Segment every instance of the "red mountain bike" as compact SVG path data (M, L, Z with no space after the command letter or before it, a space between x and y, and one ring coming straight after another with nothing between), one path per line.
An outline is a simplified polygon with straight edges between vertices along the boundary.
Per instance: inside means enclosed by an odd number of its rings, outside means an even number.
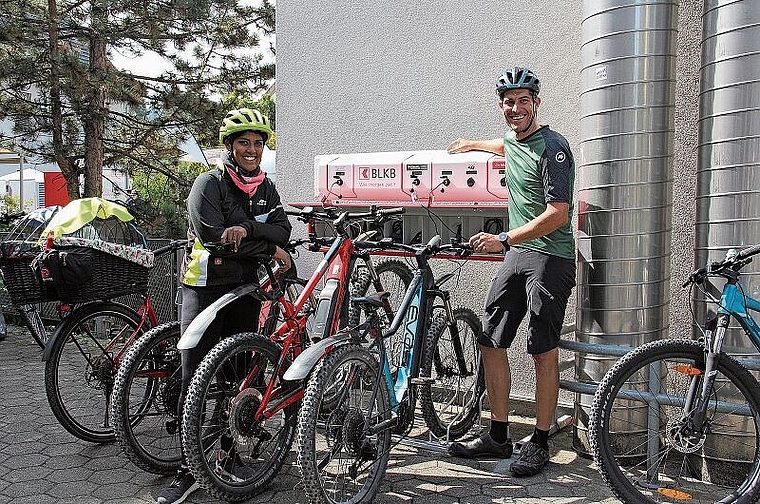
M375 229L402 213L402 209L379 210L372 208L369 212L353 213L331 209L316 210L308 207L294 215L307 224L314 250L326 246L325 256L297 299L292 303L282 294L278 300L285 319L272 334L243 333L227 338L214 347L200 365L192 381L185 404L182 426L182 440L188 462L196 480L215 497L229 501L247 499L260 492L271 482L283 464L294 440L298 403L305 393L298 383L283 383L282 376L292 361L310 342L332 335L348 317L349 303L345 303L353 273L352 295L364 294L371 287L378 291L385 290L379 275L391 275L393 281L407 286L412 277L411 271L402 263L394 261L373 265L368 249L378 244L366 240L376 233L371 230L351 239L355 227ZM318 238L313 231L316 220L328 223L336 230L334 239ZM307 332L307 324L312 315L308 309L309 301L322 283L311 332ZM389 301L382 308L387 321L393 320L394 312ZM189 327L182 339L193 337ZM270 299L262 292L261 299ZM361 259L361 268L355 263Z

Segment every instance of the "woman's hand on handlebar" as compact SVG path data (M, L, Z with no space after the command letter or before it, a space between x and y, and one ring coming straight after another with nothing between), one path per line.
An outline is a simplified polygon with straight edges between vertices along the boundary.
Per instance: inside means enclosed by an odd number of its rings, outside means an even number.
M246 229L240 226L231 226L224 230L221 236L221 244L226 245L228 244L232 246L232 251L237 252L242 239L246 237L247 233Z
M288 271L291 267L291 258L289 254L283 249L279 246L276 246L276 250L273 258L278 264L283 271Z

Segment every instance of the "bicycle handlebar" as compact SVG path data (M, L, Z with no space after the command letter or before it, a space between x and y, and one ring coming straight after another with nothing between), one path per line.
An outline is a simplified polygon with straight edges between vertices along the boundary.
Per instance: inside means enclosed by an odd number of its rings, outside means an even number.
M693 283L700 284L704 282L708 276L720 276L728 269L737 272L752 261L752 257L760 252L760 244L739 250L731 249L727 252L725 260L712 262L698 269L691 273L686 281L682 283L682 289Z
M458 255L464 257L474 253L474 249L466 242L457 242L441 245L441 240L440 235L435 235L426 245L410 245L393 241L391 238L384 238L379 241L363 241L355 242L354 246L358 249L400 250L416 254L425 255L429 257L439 253L452 251Z
M757 254L760 253L760 244L758 244L741 250L738 252L737 257L739 259L745 259Z
M296 217L303 222L307 222L312 219L327 221L333 221L334 225L339 225L349 220L375 219L376 221L381 222L392 216L404 214L404 208L399 207L386 209L378 209L373 204L367 212L351 212L334 207L324 207L320 210L317 210L312 207L308 206L300 210L286 210L285 213Z
M153 251L154 256L160 256L165 254L169 252L173 252L180 249L180 248L185 247L188 243L188 239L183 239L179 240L173 240L168 244Z

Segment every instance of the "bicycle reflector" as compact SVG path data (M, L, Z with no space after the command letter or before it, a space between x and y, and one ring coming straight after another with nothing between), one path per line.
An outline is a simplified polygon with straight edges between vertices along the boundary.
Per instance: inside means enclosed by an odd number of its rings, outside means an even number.
M660 494L668 498L681 501L691 500L693 498L692 495L682 491L671 488L658 488L657 491Z
M703 371L697 368L690 365L675 365L672 369L676 372L689 376L699 376L703 375Z

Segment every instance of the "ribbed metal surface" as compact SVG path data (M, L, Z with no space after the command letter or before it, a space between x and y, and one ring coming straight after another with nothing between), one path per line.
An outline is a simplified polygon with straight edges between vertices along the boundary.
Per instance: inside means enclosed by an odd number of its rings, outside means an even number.
M709 261L722 259L729 248L749 246L760 242L760 2L753 0L706 0L703 17L703 38L701 46L700 105L699 111L698 178L696 209L695 259L698 265L704 265ZM725 343L734 354L752 354L757 353L737 325L730 331ZM743 269L745 287L749 294L760 290L760 262L756 261ZM697 316L704 317L707 307L701 297L695 299Z
M675 66L677 34L678 0L584 0L582 27L581 157L578 168L579 248L576 328L578 341L624 346L633 346L666 336L668 331L674 124ZM598 382L615 361L614 357L579 354L575 360L578 381ZM578 395L576 401L576 450L587 451L584 418L588 416L591 396Z
M760 242L760 3L756 0L706 0L704 6L701 51L698 162L698 179L696 209L695 260L700 267L710 261L722 259L728 249L753 245ZM757 352L737 324L733 322L724 341L724 349L739 355L753 355ZM725 460L734 460L752 455L745 448L742 429L728 433L736 442L727 442L728 437L720 437L726 448ZM756 261L743 269L743 284L747 292L757 296L760 289L760 262ZM705 303L703 295L698 292L694 302L698 320L703 320L707 311L715 312L715 306ZM719 384L718 391L728 384Z

